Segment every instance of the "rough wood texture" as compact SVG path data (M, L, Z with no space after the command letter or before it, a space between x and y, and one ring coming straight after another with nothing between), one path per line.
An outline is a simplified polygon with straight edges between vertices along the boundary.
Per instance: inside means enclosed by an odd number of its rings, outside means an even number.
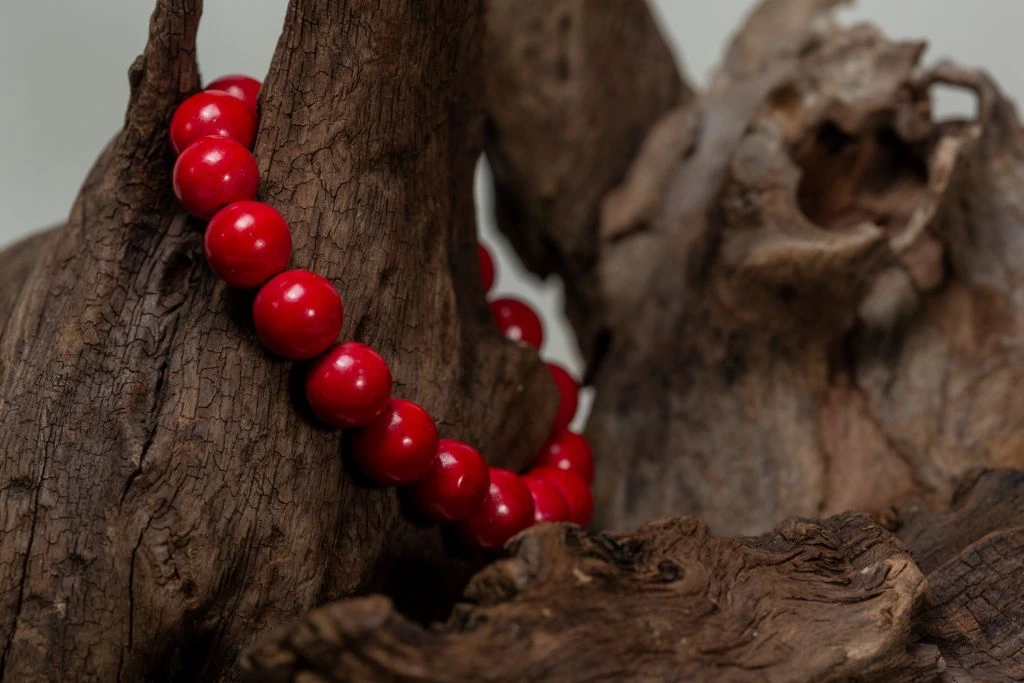
M738 539L718 538L697 518L658 521L630 534L591 533L570 525L545 525L529 531L512 544L511 557L491 565L474 578L448 623L427 630L399 616L385 598L371 597L327 606L265 641L242 659L252 681L423 681L452 683L464 681L847 681L928 681L941 666L936 648L908 645L912 614L924 597L925 579L899 541L863 515L851 514L817 522L791 521L765 537Z
M940 648L947 665L944 681L1024 681L1024 603L1019 595L1024 580L1024 472L1017 470L988 470L973 472L961 481L949 505L930 510L919 503L908 503L899 510L893 523L898 535L906 542L920 566L926 572L930 589L925 607L920 617L922 637Z
M67 224L25 280L31 244L3 256L20 266L4 273L6 289L0 356L0 677L6 680L230 680L238 650L258 633L332 598L378 589L420 615L444 614L477 560L443 548L440 532L401 512L397 492L367 485L342 464L342 436L315 423L300 400L300 370L269 357L255 341L248 315L249 296L227 291L202 263L199 226L182 215L171 193L167 125L175 104L200 85L193 52L200 0L158 0L145 53L131 69L132 93L124 129L78 199ZM317 270L337 284L347 300L345 336L374 344L392 362L397 394L419 401L438 418L443 434L476 442L492 462L520 468L539 446L557 395L535 353L505 342L491 323L477 281L471 175L481 146L480 72L483 15L479 2L293 0L265 87L256 153L264 180L261 197L280 209L294 228L295 264Z
M667 114L654 126L621 184L600 197L579 197L566 215L591 215L600 207L599 243L583 256L574 252L579 230L571 220L518 224L520 244L539 239L571 258L560 271L576 282L566 290L579 312L593 299L611 300L600 321L574 319L584 351L607 349L590 357L597 396L588 430L598 458L598 524L625 529L662 514L700 514L722 533L758 533L788 516L822 516L850 509L878 512L912 494L942 502L959 475L973 466L1024 464L1024 403L1014 397L1022 378L1021 223L1022 138L1013 107L984 75L943 65L923 75L917 67L924 44L891 42L869 25L843 29L830 22L831 0L769 0L758 8L733 42L708 92ZM928 89L936 81L966 87L979 96L976 121L932 121ZM544 168L562 148L523 145L527 168ZM528 177L510 185L498 178L500 194L518 193L523 203L541 191ZM515 123L521 137L547 138L547 119Z
M295 263L330 276L347 297L346 336L376 345L392 363L399 394L420 401L439 418L443 433L478 443L492 463L521 468L535 452L554 411L555 391L534 352L501 340L477 285L471 175L483 141L483 96L501 223L531 268L568 276L569 309L599 393L589 431L599 458L599 511L609 526L632 526L665 512L700 512L619 534L546 524L517 537L506 556L477 573L447 620L439 623L480 561L404 512L396 492L371 487L345 465L345 437L318 425L300 399L301 371L261 352L248 321L249 296L229 292L203 267L198 226L181 214L170 192L166 125L176 103L199 85L194 52L201 0L158 0L147 47L132 69L127 124L91 171L66 225L0 253L0 679L227 681L244 673L253 680L572 681L620 680L793 681L995 681L1023 679L1024 473L1011 469L962 473L977 465L1020 465L1024 459L1024 405L1014 393L1021 381L1022 141L1014 110L986 76L946 64L922 73L920 43L892 43L870 27L839 29L828 18L836 0L767 0L749 17L707 92L695 95L681 80L642 1L494 0L485 26L481 0L292 0L265 87L256 153L263 175L262 197L283 211L295 230ZM977 120L933 122L927 91L937 81L969 88L979 96ZM851 508L886 513L887 529L860 513L778 523L785 516L825 516Z
M491 0L488 6L486 55L487 156L494 174L497 223L514 244L521 260L538 273L561 272L571 293L566 313L578 328L587 327L582 343L597 343L608 299L595 283L591 269L603 244L598 237L598 201L622 178L650 126L671 107L691 100L694 94L679 76L673 59L644 1L632 0L603 0L598 4L583 0Z

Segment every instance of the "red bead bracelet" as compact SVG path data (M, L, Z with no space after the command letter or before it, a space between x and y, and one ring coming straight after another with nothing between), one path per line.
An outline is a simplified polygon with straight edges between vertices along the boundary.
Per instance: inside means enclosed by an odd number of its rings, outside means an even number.
M257 132L260 82L238 74L215 80L207 89L184 100L173 114L169 133L171 145L178 155L173 171L173 189L186 212L207 221L204 253L213 272L231 287L257 290L252 310L256 336L269 351L288 360L310 361L305 386L307 402L318 419L335 428L353 430L353 456L360 469L379 486L402 486L419 511L432 520L457 523L464 537L481 550L499 550L510 537L535 523L557 520L589 524L593 506L589 485L593 477L593 457L584 438L568 429L577 409L579 384L562 366L547 364L559 393L559 406L548 440L537 457L535 467L523 477L503 468L488 467L482 455L469 444L439 437L436 421L419 405L391 395L393 377L385 359L370 347L355 341L337 342L342 329L344 308L341 296L327 278L303 269L288 269L292 254L291 229L276 209L256 200L259 185L257 164L250 150ZM498 326L509 339L541 349L544 328L535 312L521 300L494 299L490 305ZM482 244L477 252L484 291L490 292L495 280L494 260Z

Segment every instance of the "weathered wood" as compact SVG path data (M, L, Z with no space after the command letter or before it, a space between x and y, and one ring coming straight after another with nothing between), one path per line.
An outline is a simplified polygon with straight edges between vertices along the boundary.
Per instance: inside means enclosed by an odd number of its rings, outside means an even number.
M93 180L84 187L67 222L26 277L32 244L7 253L21 265L5 273L5 318L0 349L0 676L8 680L230 680L237 653L255 634L332 598L379 589L422 616L444 615L479 559L443 544L440 531L402 512L397 491L373 488L343 465L343 436L316 423L301 400L301 368L273 359L256 343L249 319L250 295L227 291L203 265L199 225L183 216L171 192L167 123L177 102L200 85L194 57L200 0L158 0L146 50L131 70L132 92L125 125ZM480 59L483 20L480 2L292 0L262 98L261 127L255 151L263 176L261 198L280 209L293 227L296 266L315 269L336 283L346 300L345 336L376 345L393 366L397 394L420 402L438 418L443 435L471 440L494 462L520 468L539 447L557 395L534 351L505 342L490 320L476 272L472 177L481 144Z
M407 621L382 597L364 598L326 606L270 637L243 657L251 681L423 681L452 683L464 681L548 681L571 682L619 680L666 681L931 681L941 665L936 647L911 645L911 617L924 596L925 579L898 540L864 516L849 514L817 522L793 520L761 538L727 539L714 536L702 521L692 518L662 520L630 534L591 533L570 525L545 525L529 530L511 545L511 556L488 567L474 578L448 623L427 629Z
M638 0L492 0L488 7L486 57L487 157L493 170L498 225L513 243L521 260L538 273L561 273L568 290L567 314L578 328L588 328L580 337L586 356L594 352L610 303L616 299L599 290L590 270L604 244L598 235L600 198L620 181L651 125L668 109L692 100L693 93L677 72L675 62L645 2Z
M919 617L921 637L940 648L947 665L944 681L1007 681L1024 679L1024 603L1020 598L1024 579L1024 472L1017 470L985 470L971 473L959 483L949 505L933 509L915 501L901 506L891 524L906 543L917 562L926 573L930 589L924 609Z
M818 517L850 509L879 512L913 494L942 502L961 473L976 465L1024 465L1024 404L1014 394L1024 374L1019 263L1023 263L1022 139L1013 107L984 75L945 65L924 74L918 66L923 43L890 41L869 25L843 29L829 18L833 0L768 0L755 11L733 41L707 93L665 115L652 129L620 185L599 195L567 196L575 205L547 222L518 222L518 244L542 243L569 260L558 268L577 283L566 289L583 351L592 351L590 372L597 394L588 431L597 456L597 524L626 529L663 514L699 514L722 533L757 533L790 516ZM928 89L940 81L974 90L981 103L976 121L933 121ZM523 107L513 127L531 169L548 167L563 150L536 143L549 139L547 118ZM527 204L548 186L540 174L498 184L507 204ZM597 215L597 243L580 252L578 225L564 216ZM542 93L555 75L538 73ZM596 313L588 302L606 302Z
M478 443L491 462L519 469L534 455L554 411L555 391L534 351L504 341L489 320L476 269L471 176L484 139L480 92L486 90L488 154L494 166L501 224L532 268L566 276L570 310L599 393L589 431L598 456L599 516L609 526L631 526L666 512L699 512L619 534L546 524L517 537L508 555L475 574L451 616L448 610L481 560L402 509L398 493L371 486L346 466L345 437L316 423L301 399L301 370L261 352L247 319L252 296L226 290L203 266L198 224L182 215L170 191L166 126L176 103L199 86L194 50L201 0L158 0L147 47L131 71L132 93L124 128L90 173L66 225L0 253L0 678L15 680L517 681L521 680L954 681L1024 679L1020 584L1024 579L1024 475L1012 469L961 474L976 465L1024 465L1020 297L1022 140L1014 109L985 75L946 64L920 71L921 43L892 43L871 27L839 28L828 19L836 0L767 0L748 18L706 93L696 95L682 82L643 2L494 1L486 25L480 0L292 0L263 94L258 145L263 198L281 210L295 230L295 264L327 274L347 298L346 335L379 347L394 368L398 394L421 402L439 418L443 434ZM979 96L976 121L933 122L927 90L937 81L970 88ZM717 536L762 531L789 515L822 516L852 508L882 513L899 503L883 527L862 514L790 520L761 536Z

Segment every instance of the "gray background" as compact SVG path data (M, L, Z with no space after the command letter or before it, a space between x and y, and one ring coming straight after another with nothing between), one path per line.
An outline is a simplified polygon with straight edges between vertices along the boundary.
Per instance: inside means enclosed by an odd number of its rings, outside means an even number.
M0 247L37 228L63 220L90 164L121 122L127 97L126 69L144 45L152 2L145 0L0 0ZM1021 67L1020 27L1024 25L1024 3L1019 0L866 0L840 14L845 21L872 20L893 36L909 38L927 37L932 45L927 58L952 57L965 65L986 67L1018 100L1024 93L1024 71ZM262 78L269 64L284 15L286 0L207 0L199 37L200 63L207 80L225 73L244 72ZM731 31L754 4L753 0L652 0L672 47L685 58L685 68L692 81L703 84ZM535 303L546 323L545 356L579 369L574 344L561 316L561 287L555 278L543 283L523 272L485 215L481 216L482 239L499 252L497 292L516 294ZM938 93L939 113L967 113L972 109L970 98L953 90Z

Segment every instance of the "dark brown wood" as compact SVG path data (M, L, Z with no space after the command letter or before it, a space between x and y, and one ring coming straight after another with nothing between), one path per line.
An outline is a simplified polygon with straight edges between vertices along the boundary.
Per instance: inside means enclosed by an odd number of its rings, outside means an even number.
M890 523L908 547L927 576L930 588L925 607L919 618L922 637L940 648L947 665L946 679L952 681L1008 681L1024 679L1024 633L1019 626L1024 620L1024 603L1020 596L1024 573L1024 471L1003 469L973 471L959 483L949 505L931 509L920 502L909 502L900 508Z
M560 273L570 294L566 312L578 329L587 328L580 338L585 354L590 355L605 323L604 318L612 297L601 291L593 269L603 244L598 234L600 199L622 178L651 125L671 107L692 100L693 92L678 74L673 58L643 0L603 0L598 4L584 0L490 0L486 48L487 157L493 170L498 225L513 243L521 260L539 274Z
M88 176L67 223L0 254L0 680L298 681L994 681L1023 679L1024 475L1020 470L971 470L978 465L1022 466L1020 275L1024 145L1014 109L987 76L947 64L920 69L921 42L894 43L869 26L843 28L828 19L836 0L767 0L747 19L706 92L696 94L682 81L643 1L492 0L485 18L482 0L291 0L261 101L261 197L280 209L295 230L295 263L331 277L347 299L345 336L374 344L392 363L398 394L419 401L437 416L444 435L473 441L493 463L522 469L544 439L557 395L534 350L504 342L490 320L476 267L472 177L484 140L494 169L499 221L530 268L566 277L569 310L599 394L589 432L598 455L598 524L628 528L669 512L704 516L663 518L626 534L543 524L516 538L505 556L470 577L484 562L347 467L346 436L318 425L301 399L302 369L264 354L248 322L251 295L227 291L202 264L200 224L182 215L170 191L166 126L176 103L200 86L194 55L201 0L157 0L146 50L130 71L132 90L124 127ZM976 120L937 122L931 116L929 90L937 82L968 88L979 98ZM848 508L883 514L880 523Z
M925 579L899 542L865 516L850 514L818 522L792 521L759 538L726 539L713 536L705 523L692 517L655 522L631 534L591 533L569 525L536 526L512 544L511 557L491 565L474 578L462 603L446 624L425 630L398 615L386 599L371 597L327 606L269 638L242 659L252 681L445 681L719 681L931 681L941 664L936 647L910 643L911 615L924 598Z
M343 465L343 437L313 420L301 399L301 369L269 357L255 341L248 314L251 298L220 285L202 263L200 225L182 215L171 192L167 123L176 103L199 86L194 40L200 13L200 0L158 0L146 50L131 70L132 92L124 129L75 204L67 226L58 235L4 254L17 268L6 271L0 369L0 675L5 680L231 680L237 652L258 633L330 599L377 589L420 616L444 615L479 559L445 547L439 531L402 512L397 491L373 488ZM480 2L292 0L262 98L262 122L256 150L263 178L261 197L281 210L295 231L295 264L317 270L337 284L348 304L344 335L376 345L393 365L397 394L419 401L436 416L445 435L473 441L494 463L521 468L540 445L557 396L534 351L505 342L492 324L477 279L472 179L481 144L480 71L483 22Z

